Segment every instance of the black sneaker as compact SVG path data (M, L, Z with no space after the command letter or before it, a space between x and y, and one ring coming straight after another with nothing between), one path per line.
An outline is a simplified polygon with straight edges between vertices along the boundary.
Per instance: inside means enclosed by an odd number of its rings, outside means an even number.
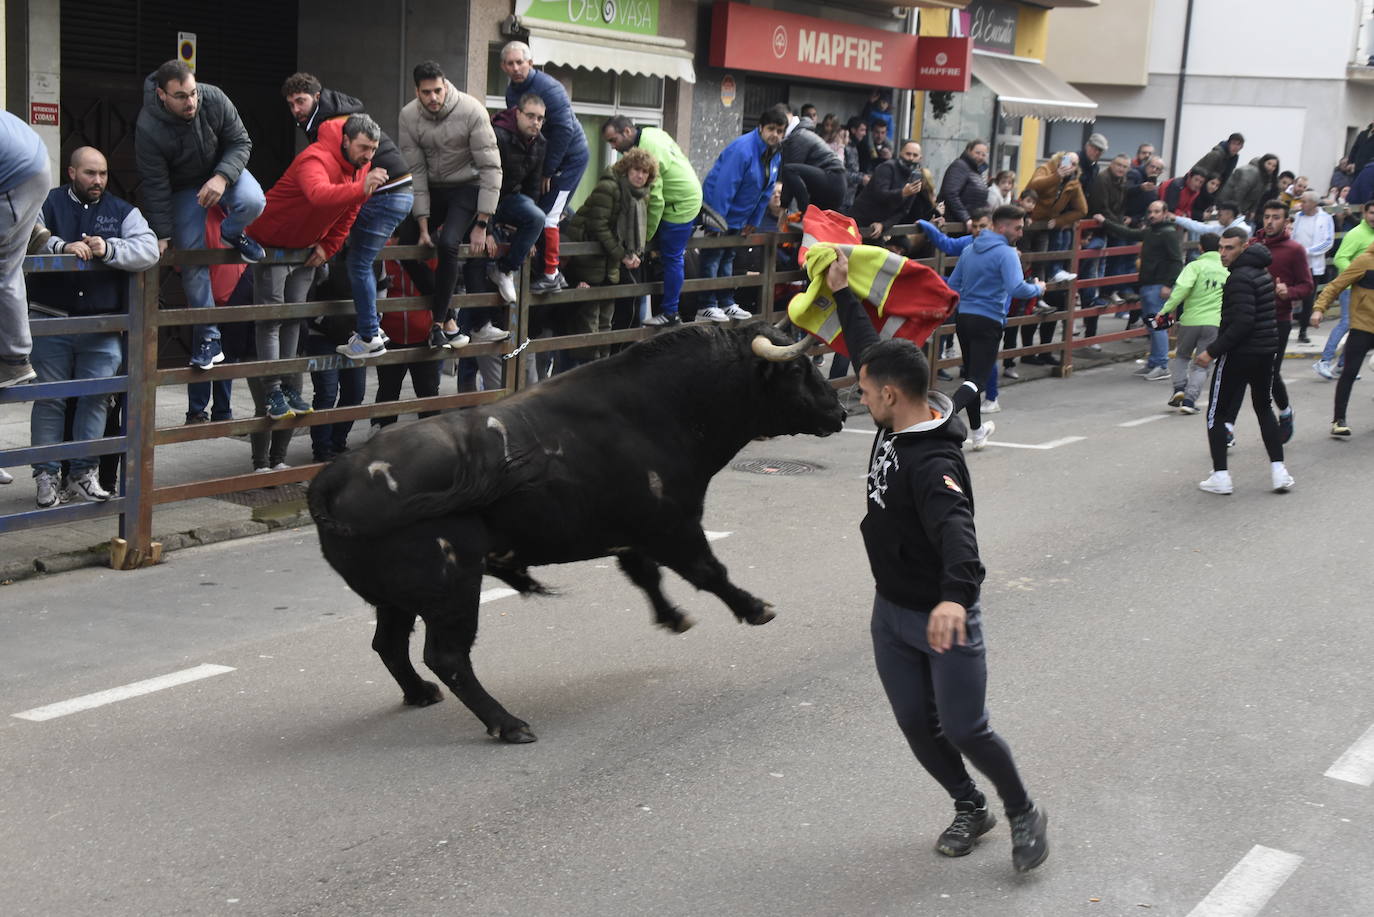
M970 801L957 801L955 804L956 814L951 824L940 836L936 845L937 852L950 857L959 857L969 854L975 846L978 838L992 829L996 824L996 817L985 802L981 807Z
M1172 407L1180 407L1186 399L1186 392L1183 390L1178 390L1173 392L1168 401L1168 405Z
M448 340L440 324L433 324L428 336L427 342L430 349L439 349L446 348Z
M298 391L283 385L282 393L294 416L301 416L313 413L313 408L310 403L305 401Z
M1012 850L1014 868L1019 872L1027 872L1037 867L1047 858L1049 851L1047 836L1047 817L1038 807L1032 807L1028 812L1010 817L1013 849Z
M1281 438L1281 443L1288 443L1293 437L1295 431L1294 416L1291 408L1286 411L1280 412L1278 416L1278 427Z

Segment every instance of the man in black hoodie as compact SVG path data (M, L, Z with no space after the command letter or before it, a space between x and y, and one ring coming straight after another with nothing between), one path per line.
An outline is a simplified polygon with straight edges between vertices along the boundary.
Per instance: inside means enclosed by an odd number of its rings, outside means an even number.
M1274 280L1269 271L1271 252L1260 242L1247 247L1249 233L1235 225L1223 231L1219 249L1221 261L1231 271L1223 289L1220 325L1217 337L1195 360L1204 369L1215 360L1207 420L1208 437L1213 466L1212 475L1198 485L1204 491L1219 494L1232 494L1233 486L1227 463L1228 437L1227 420L1238 416L1247 386L1270 460L1272 489L1280 493L1288 491L1295 482L1284 465L1282 439L1270 400L1274 355L1279 343L1275 312Z
M363 204L349 233L346 258L348 278L357 316L356 329L341 352L352 359L359 360L386 353L379 327L376 257L409 213L413 202L410 168L391 138L383 131L373 162L373 170L384 169L388 179ZM326 121L366 111L362 101L335 90L324 89L318 79L309 73L298 72L285 79L281 92L295 121L310 142L317 142L320 125ZM432 274L419 263L409 262L405 267L423 293L432 290ZM418 237L418 226L408 241L412 244Z
M857 298L849 289L846 257L838 252L826 275L859 377L862 399L878 427L867 480L867 512L861 527L876 585L871 627L877 669L899 725L918 761L954 798L956 815L935 845L946 856L964 856L997 821L963 762L965 757L995 785L1011 824L1014 868L1024 873L1038 866L1048 856L1047 817L1029 798L1006 742L989 727L986 706L986 665L978 590L985 575L974 531L972 483L960 448L967 432L946 395L928 391L929 366L919 347L903 339L880 340Z

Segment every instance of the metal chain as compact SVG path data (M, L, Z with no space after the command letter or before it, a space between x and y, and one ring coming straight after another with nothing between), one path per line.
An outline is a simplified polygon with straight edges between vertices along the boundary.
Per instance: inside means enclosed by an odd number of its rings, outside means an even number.
M501 358L504 362L510 360L516 357L528 347L531 341L527 336L519 347L507 354L503 354Z

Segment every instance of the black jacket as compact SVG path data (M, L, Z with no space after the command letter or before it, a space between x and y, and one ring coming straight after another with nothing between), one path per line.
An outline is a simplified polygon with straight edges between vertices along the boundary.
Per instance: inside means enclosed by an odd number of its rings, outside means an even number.
M1229 144L1228 140L1222 140L1193 166L1193 169L1207 174L1214 173L1219 174L1223 187L1229 178L1232 172L1238 164L1239 154L1233 154L1229 152Z
M523 194L537 201L541 195L541 182L547 147L547 141L541 132L532 140L526 141L519 135L515 109L511 108L493 116L492 122L501 159L502 173L501 195Z
M988 199L986 181L977 166L966 153L961 155L947 168L937 197L946 204L946 219L964 223L968 223L970 210L987 207Z
M780 148L781 164L798 163L809 165L820 169L825 172L841 173L845 171L844 163L818 134L804 126L797 126L783 141Z
M861 229L874 222L892 226L906 213L912 202L911 198L903 197L902 188L921 174L898 157L878 165L868 183L859 194L851 209L851 215Z
M1091 188L1087 190L1088 215L1102 214L1112 221L1122 222L1127 187L1125 177L1117 180L1109 170L1097 177Z
M1228 353L1273 355L1280 344L1276 321L1274 283L1268 268L1272 260L1270 250L1260 243L1254 243L1245 248L1231 265L1229 276L1224 286L1220 324L1217 337L1206 349L1214 358Z
M1139 284L1144 285L1172 285L1183 268L1182 251L1182 233L1172 221L1165 221L1136 228L1129 227L1108 221L1105 225L1114 236L1142 242L1139 270Z
M335 90L324 88L320 93L316 106L305 122L296 124L305 134L309 142L315 142L318 138L319 125L336 117L366 112L366 107L359 99ZM392 139L383 130L378 149L372 161L373 166L385 169L391 181L410 173L410 166Z

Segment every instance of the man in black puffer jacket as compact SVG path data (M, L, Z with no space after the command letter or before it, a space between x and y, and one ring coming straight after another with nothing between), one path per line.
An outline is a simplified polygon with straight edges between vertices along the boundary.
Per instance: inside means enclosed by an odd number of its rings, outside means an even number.
M946 205L945 217L952 222L969 223L971 210L987 208L987 185L983 173L987 167L989 148L987 142L981 139L975 139L966 144L965 150L946 170L937 198Z
M1215 360L1207 421L1208 437L1214 473L1199 485L1202 490L1222 495L1234 492L1227 464L1228 428L1237 416L1247 387L1251 389L1251 398L1271 465L1272 488L1276 492L1287 492L1295 482L1284 465L1282 443L1278 424L1271 405L1271 382L1273 358L1279 343L1275 311L1274 281L1268 269L1272 259L1269 250L1260 243L1247 246L1248 234L1239 227L1228 227L1222 234L1219 257L1231 272L1224 286L1220 326L1216 339L1195 360L1203 368Z
M846 189L845 167L843 161L815 131L814 121L792 116L780 148L781 156L778 178L782 186L782 204L785 209L795 200L797 210L804 213L808 205L815 204L819 209L839 211L842 207Z

